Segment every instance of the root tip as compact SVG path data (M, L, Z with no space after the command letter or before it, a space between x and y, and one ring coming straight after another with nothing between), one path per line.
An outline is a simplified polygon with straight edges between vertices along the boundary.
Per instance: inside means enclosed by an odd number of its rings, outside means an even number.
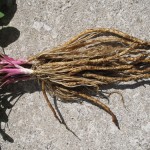
M118 127L119 131L120 129L119 123L116 117L113 117L113 120L114 124Z

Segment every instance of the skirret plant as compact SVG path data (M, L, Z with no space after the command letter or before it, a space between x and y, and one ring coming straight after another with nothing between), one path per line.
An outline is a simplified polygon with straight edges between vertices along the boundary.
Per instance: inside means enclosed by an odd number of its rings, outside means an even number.
M53 112L55 117L62 123L64 122L61 117L53 107L48 99L47 92L54 96L58 99L64 102L74 102L86 101L97 106L101 108L105 111L112 116L112 120L119 129L119 126L117 118L110 108L100 101L96 97L102 89L102 85L118 84L122 82L135 81L150 78L150 43L133 37L127 34L114 29L101 28L99 29L90 29L83 32L73 38L64 44L50 50L46 50L39 53L34 56L29 57L27 60L19 59L14 59L6 55L0 54L0 82L1 88L4 88L6 84L11 84L18 81L23 80L28 80L32 78L38 79L40 81L43 93L46 100L49 106Z

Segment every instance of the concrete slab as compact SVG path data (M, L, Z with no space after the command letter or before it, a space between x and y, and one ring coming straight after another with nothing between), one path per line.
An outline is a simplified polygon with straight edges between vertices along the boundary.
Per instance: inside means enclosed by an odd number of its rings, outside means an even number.
M21 91L25 93L14 106L8 119L9 129L7 126L5 132L9 137L3 137L9 141L5 141L0 137L0 145L2 150L84 150L150 150L150 87L149 82L145 82L145 87L141 84L137 84L133 86L124 86L118 89L123 95L125 100L126 110L123 106L120 100L120 96L115 94L111 96L109 105L118 118L121 130L118 130L111 120L111 117L102 110L96 107L86 103L81 104L65 104L58 101L58 105L67 124L77 135L80 139L78 139L54 118L45 101L36 82L20 83L11 87L13 92L17 95L17 91ZM64 42L81 31L89 28L104 27L115 28L128 33L141 39L150 40L150 1L146 0L92 0L53 0L49 1L45 0L40 1L32 0L17 0L17 10L8 26L16 28L20 33L19 38L4 48L6 54L16 58L24 58L37 53L46 48L51 48ZM17 98L13 98L11 103L14 103ZM2 129L5 123L1 123ZM106 100L103 101L107 104ZM114 91L116 89L110 89ZM4 90L9 91L9 89Z

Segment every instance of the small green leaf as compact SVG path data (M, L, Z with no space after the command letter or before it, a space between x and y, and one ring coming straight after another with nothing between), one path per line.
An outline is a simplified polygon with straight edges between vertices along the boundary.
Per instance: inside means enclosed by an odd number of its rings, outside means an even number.
M4 15L1 11L0 13L0 17L1 19Z

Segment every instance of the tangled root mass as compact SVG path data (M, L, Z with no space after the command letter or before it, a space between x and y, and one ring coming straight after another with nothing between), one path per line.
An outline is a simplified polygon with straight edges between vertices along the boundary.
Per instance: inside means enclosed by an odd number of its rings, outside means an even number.
M34 56L29 58L29 61L34 63L32 67L34 71L34 75L41 81L42 85L43 93L47 99L46 91L48 91L51 95L56 97L65 102L80 101L78 100L83 99L95 105L100 107L110 114L114 123L119 127L117 119L113 112L106 105L95 98L95 95L92 95L91 89L94 93L98 92L102 85L106 85L114 83L118 84L121 82L129 82L127 81L146 79L150 78L150 43L133 37L127 34L114 29L90 29L83 32L76 36L66 43L51 50L46 50ZM56 118L61 122L54 109L48 100L47 101Z

